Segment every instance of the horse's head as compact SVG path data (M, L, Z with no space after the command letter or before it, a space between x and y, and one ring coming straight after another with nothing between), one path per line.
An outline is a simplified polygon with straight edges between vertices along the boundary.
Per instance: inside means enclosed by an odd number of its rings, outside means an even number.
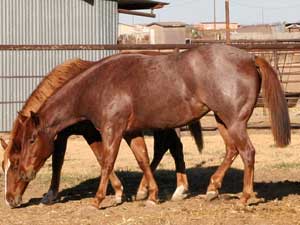
M7 204L12 208L16 207L20 205L22 200L22 196L28 184L28 183L21 180L19 176L19 164L21 152L22 129L22 119L19 115L18 118L14 124L14 128L11 135L11 139L7 144L4 139L0 138L2 148L4 149L4 152L2 164L2 168L5 176L4 175L5 185L4 183L5 191L5 200Z
M47 133L47 129L43 127L40 123L39 116L35 113L31 112L31 116L25 120L23 129L22 148L20 161L19 170L20 177L23 181L28 182L34 179L37 173L43 165L44 163L53 151L54 142L53 141L53 137Z

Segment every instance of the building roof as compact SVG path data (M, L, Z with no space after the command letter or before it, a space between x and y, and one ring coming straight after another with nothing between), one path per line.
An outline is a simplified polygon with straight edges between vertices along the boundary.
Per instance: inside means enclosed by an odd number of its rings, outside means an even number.
M200 24L214 24L214 22L200 22ZM216 24L226 24L226 22L216 22ZM237 24L239 23L231 22L229 23L232 24Z
M118 3L119 9L134 10L152 9L156 9L164 7L164 6L169 4L170 3L156 1L148 0L119 0Z
M272 33L272 25L267 24L263 24L261 25L252 25L240 26L237 31L239 33L249 33L253 32L262 33Z
M123 23L119 22L118 25L122 25L131 27L135 27L135 25Z
M285 26L287 28L300 28L300 22L296 23L286 23Z
M186 27L187 24L186 24L182 22L154 22L149 24L146 26L151 26L155 25L163 27Z

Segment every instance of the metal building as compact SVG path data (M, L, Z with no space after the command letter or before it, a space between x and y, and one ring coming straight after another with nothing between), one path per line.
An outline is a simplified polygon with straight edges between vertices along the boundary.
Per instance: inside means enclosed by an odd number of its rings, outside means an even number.
M118 11L123 9L125 13L130 13L130 10L141 9L157 8L161 3L148 0L141 0L133 2L126 0L20 0L0 0L0 45L46 45L69 44L73 45L80 44L117 44L118 20ZM68 59L75 58L80 58L88 60L96 60L115 52L113 51L92 51L86 50L74 51L21 51L0 51L0 131L9 131L16 116L17 111L21 108L24 102L43 77L55 66Z

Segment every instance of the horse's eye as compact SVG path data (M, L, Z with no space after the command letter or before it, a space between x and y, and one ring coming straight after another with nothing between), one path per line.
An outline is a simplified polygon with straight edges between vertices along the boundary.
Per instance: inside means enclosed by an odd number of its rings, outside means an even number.
M17 152L21 150L19 149L21 149L19 144L15 142L13 142L13 146L15 151Z
M14 164L13 162L12 168L14 171L18 170L19 161L17 160Z
M32 144L35 142L35 138L33 136L30 140L29 138L29 143Z

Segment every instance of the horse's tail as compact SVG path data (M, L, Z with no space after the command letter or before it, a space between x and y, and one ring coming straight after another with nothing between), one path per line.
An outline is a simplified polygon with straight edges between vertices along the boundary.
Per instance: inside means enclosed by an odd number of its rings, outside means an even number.
M193 137L197 147L198 151L201 153L204 146L203 141L202 127L201 126L200 120L196 121L198 122L194 122L188 125L189 127L189 129Z
M276 72L266 60L260 57L255 57L255 63L259 70L261 76L262 82L262 91L264 102L268 109L270 114L272 132L274 137L275 142L277 146L282 147L287 146L290 142L291 138L290 125L290 120L288 110L287 102L284 95L278 76Z

